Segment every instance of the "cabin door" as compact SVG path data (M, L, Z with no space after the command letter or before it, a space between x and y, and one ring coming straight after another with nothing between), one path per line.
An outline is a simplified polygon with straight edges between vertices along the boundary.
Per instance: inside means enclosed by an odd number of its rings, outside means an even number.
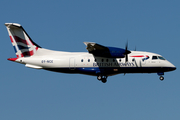
M69 69L71 70L75 70L75 58L70 58L69 61Z

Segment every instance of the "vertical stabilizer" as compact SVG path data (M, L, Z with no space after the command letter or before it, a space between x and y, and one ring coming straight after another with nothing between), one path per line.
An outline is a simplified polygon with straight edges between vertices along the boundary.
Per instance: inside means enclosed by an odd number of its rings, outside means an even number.
M9 34L10 38L11 41L15 51L17 58L26 57L28 57L34 55L40 46L33 42L32 40L20 24L14 23L5 23L5 25Z

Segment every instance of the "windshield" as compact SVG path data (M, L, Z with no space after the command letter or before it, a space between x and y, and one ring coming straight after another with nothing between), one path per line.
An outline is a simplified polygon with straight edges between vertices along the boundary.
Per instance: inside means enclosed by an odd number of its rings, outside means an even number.
M152 59L153 60L158 59L158 57L157 56L153 56Z
M165 60L166 59L161 56L159 56L157 57L161 60Z
M158 59L163 60L167 60L161 56L152 56L152 60L157 60Z

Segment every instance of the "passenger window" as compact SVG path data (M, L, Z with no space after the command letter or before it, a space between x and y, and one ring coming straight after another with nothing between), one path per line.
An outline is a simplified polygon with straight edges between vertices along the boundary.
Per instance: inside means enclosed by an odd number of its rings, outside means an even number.
M88 62L90 62L90 59L88 59Z
M108 59L106 59L106 62L108 62Z
M102 62L104 62L104 59L102 59Z
M83 59L81 59L81 62L83 62Z
M119 59L119 62L121 62L121 59Z
M113 62L115 62L115 59L113 59Z
M159 58L157 56L153 56L152 59L153 60L155 60Z
M95 62L98 60L94 59Z

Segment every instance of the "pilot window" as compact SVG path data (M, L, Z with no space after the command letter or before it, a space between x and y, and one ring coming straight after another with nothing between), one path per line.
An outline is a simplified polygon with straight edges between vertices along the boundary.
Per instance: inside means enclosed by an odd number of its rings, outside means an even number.
M159 58L157 56L153 56L152 59L153 60L155 60Z
M161 56L154 56L153 55L152 60L161 59L159 60L164 60L166 59Z
M165 60L166 59L161 56L159 56L157 57L161 60Z

